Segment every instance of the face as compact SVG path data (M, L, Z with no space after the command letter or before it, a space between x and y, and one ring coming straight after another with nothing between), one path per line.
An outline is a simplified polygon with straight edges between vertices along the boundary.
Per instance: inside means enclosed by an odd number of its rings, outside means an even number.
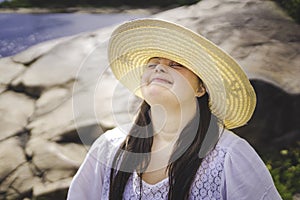
M151 103L166 102L171 100L175 100L180 103L186 101L193 99L197 96L202 96L205 92L205 90L201 83L199 78L191 71L185 67L178 63L171 60L164 58L156 57L149 60L143 75L142 78L142 93L146 101L151 104Z

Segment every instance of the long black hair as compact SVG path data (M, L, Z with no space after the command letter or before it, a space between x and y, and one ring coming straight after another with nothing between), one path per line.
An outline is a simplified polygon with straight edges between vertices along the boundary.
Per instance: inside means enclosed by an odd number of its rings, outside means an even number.
M206 92L202 97L197 98L199 111L194 118L182 131L176 143L167 168L169 179L169 185L168 200L185 200L189 198L190 189L197 171L204 157L215 145L219 136L219 131L217 118L211 114L208 101L209 97ZM142 174L146 169L150 161L150 156L153 139L153 128L151 124L150 110L150 106L144 101L141 105L139 113L134 124L125 140L121 145L116 154L113 161L113 166L111 169L109 199L112 200L122 200L125 187L129 178L135 170L136 170L142 178ZM195 129L191 130L191 127L196 127ZM204 139L207 144L203 143ZM192 125L196 122L196 126ZM144 130L140 128L144 126ZM138 154L143 156L135 156ZM143 184L141 180L139 184ZM141 200L142 190L141 192L140 198Z

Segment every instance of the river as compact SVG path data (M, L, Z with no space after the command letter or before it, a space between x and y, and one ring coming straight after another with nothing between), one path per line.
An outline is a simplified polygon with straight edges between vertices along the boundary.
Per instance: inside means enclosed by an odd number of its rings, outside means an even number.
M10 56L22 51L35 44L48 40L60 37L72 35L82 32L91 31L120 22L145 16L140 16L129 14L97 14L75 13L62 13L40 14L28 14L6 13L0 13L0 58Z

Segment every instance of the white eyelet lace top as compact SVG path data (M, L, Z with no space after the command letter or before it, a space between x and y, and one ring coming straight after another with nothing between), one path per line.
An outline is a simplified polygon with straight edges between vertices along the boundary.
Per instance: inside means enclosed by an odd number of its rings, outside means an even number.
M198 170L191 187L189 200L260 200L264 199L269 200L280 200L281 198L276 189L268 170L257 154L247 142L231 132L227 130L225 130L216 146L203 160ZM116 150L125 137L120 129L116 128L102 135L92 146L85 160L74 177L69 190L68 195L68 200L108 200L110 180L110 164ZM123 200L139 200L141 195L143 200L167 200L168 195L169 183L167 178L153 185L149 184L142 180L142 194L140 194L140 178L135 171L127 182L123 196Z

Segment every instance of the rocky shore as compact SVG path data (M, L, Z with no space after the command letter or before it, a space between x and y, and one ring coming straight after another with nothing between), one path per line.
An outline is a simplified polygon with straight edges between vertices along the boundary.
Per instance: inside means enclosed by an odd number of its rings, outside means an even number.
M32 47L14 56L0 59L0 199L65 199L68 188L72 178L83 160L90 145L103 132L116 126L130 121L136 112L135 107L140 101L119 85L108 68L108 64L106 56L107 41L115 26L45 42ZM257 108L252 119L247 126L234 130L238 134L246 138L260 152L267 149L275 150L293 145L300 140L300 113L299 109L300 103L300 51L300 27L271 1L249 0L244 1L234 0L203 0L197 4L190 6L179 7L155 14L151 17L164 19L178 23L190 28L200 33L220 46L239 62L249 77L257 93L258 103Z

